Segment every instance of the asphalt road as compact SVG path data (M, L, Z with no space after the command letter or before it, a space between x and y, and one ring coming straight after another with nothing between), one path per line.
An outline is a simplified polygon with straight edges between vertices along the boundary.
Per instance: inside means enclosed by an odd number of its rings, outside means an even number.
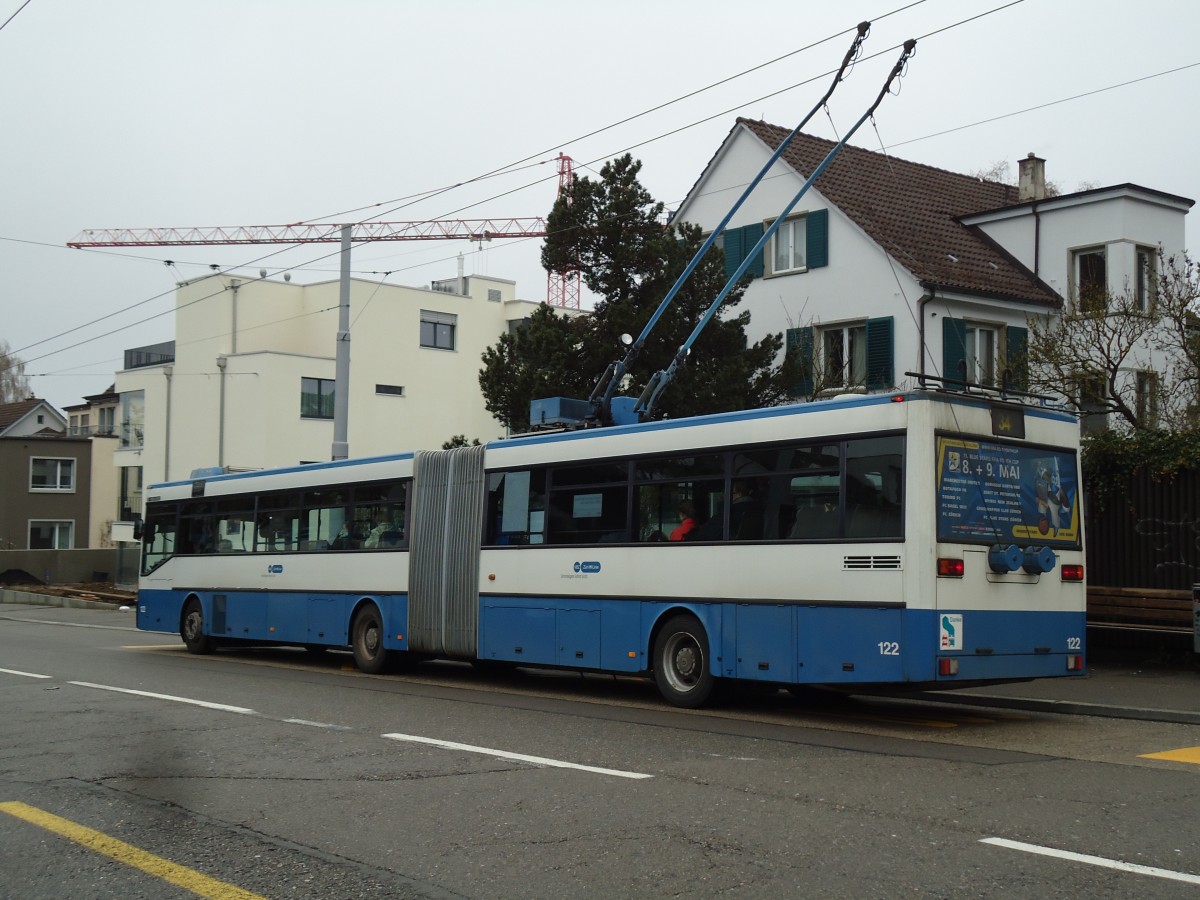
M1200 764L1144 755L1200 747L1200 726L868 698L832 703L800 702L783 692L742 691L714 710L687 713L665 706L646 682L562 673L482 673L461 664L432 664L398 675L364 676L352 669L348 654L256 649L190 657L176 638L137 632L128 613L0 605L0 897L26 898L238 896L291 897L921 897L1184 897L1200 889L1200 842L1193 824L1200 808Z

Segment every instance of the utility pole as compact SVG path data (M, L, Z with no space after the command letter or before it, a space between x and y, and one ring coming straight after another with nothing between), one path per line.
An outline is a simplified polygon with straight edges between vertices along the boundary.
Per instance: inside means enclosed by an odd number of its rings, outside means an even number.
M350 266L352 225L346 224L341 228L339 319L336 345L335 368L334 429L331 458L335 460L347 459L349 454L348 438L349 385L350 375Z

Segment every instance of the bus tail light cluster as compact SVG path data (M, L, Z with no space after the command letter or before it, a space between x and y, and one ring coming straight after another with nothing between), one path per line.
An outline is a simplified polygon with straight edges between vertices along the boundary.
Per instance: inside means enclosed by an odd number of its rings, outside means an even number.
M937 573L938 577L955 577L959 578L963 577L965 570L964 560L960 558L939 558L937 561Z
M942 657L938 659L938 674L941 676L953 676L958 674L958 658Z
M1069 654L1066 658L1067 671L1076 672L1080 672L1084 670L1084 658L1082 654Z
M1084 582L1084 566L1081 564L1065 564L1060 567L1061 579L1065 582Z

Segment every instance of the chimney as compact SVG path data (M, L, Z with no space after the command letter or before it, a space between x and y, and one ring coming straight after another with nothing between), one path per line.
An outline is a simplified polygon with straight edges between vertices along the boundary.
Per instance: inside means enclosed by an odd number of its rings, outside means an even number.
M1046 197L1045 176L1045 160L1030 152L1026 158L1019 160L1018 164L1019 172L1019 182L1018 189L1020 202L1040 200Z

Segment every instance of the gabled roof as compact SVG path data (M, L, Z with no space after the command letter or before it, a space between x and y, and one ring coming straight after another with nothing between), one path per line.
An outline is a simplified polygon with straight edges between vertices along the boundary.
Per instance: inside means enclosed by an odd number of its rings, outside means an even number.
M0 433L19 420L45 401L35 398L25 400L6 404L0 404Z
M922 283L967 293L1001 297L1050 306L1060 306L1062 298L979 229L956 222L957 216L1019 204L1017 188L912 162L846 144L815 183L815 188ZM815 170L836 142L800 133L792 141L781 158L805 177ZM741 117L736 121L774 152L792 130Z
M38 408L43 407L58 419L63 417L46 400L37 398L28 399L7 404L0 404L0 436Z

